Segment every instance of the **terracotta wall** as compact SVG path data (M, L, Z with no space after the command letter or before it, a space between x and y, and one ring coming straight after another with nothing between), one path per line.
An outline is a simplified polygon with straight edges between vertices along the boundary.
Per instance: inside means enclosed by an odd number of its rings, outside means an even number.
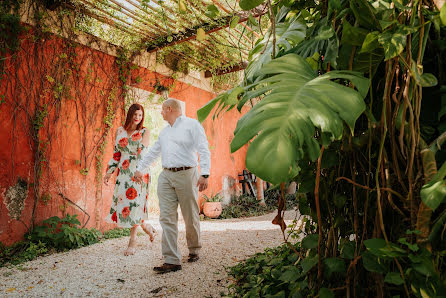
M63 216L76 213L81 223L102 230L114 227L102 221L109 211L113 186L107 187L97 181L96 163L97 155L104 165L102 172L112 154L114 129L123 122L123 95L114 56L77 44L73 44L55 36L48 36L36 43L31 30L23 36L21 49L13 58L5 60L6 73L0 81L0 95L3 100L0 107L0 241L8 245L21 239L31 224L33 209L36 224L52 216ZM230 155L229 146L237 120L241 115L233 110L217 120L208 119L203 124L207 133L212 155L212 164L210 184L207 194L220 192L225 181L234 181L244 167L245 149ZM34 201L35 154L38 143L29 136L35 117L36 106L42 108L45 103L51 107L39 132L40 146L46 146L45 155L48 160L43 164L39 190L39 201ZM199 88L177 81L171 96L187 102L187 116L196 118L196 111L216 95ZM27 182L29 191L24 203L23 211L18 219L11 218L6 197L9 189L17 183L19 176ZM141 67L136 67L131 72L130 85L149 91L153 90L154 80L173 80ZM105 132L104 118L107 114L107 100L115 116L110 133L104 138L107 143L103 156L98 150ZM65 90L63 95L55 101L59 81L63 81ZM65 59L72 59L69 65ZM237 187L232 182L229 187Z

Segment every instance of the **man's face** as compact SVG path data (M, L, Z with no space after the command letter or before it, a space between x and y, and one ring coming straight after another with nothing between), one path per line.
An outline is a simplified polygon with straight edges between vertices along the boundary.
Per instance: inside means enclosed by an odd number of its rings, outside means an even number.
M172 111L171 107L167 106L164 103L162 106L161 116L162 114L163 119L167 121L168 119L168 118L172 112Z

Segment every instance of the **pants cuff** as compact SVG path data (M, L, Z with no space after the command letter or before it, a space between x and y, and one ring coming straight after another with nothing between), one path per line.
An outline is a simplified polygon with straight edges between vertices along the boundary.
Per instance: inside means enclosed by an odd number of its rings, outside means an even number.
M164 262L169 264L180 265L181 265L181 260L180 260L176 258L170 257L165 257L165 258Z

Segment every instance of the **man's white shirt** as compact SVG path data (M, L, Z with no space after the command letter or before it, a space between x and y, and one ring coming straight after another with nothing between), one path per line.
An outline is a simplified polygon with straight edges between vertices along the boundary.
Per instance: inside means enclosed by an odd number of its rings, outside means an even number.
M198 165L197 154L198 153L200 160L201 175L210 175L210 153L207 140L204 129L200 123L196 120L183 115L177 118L173 126L169 124L162 130L156 142L142 158L138 164L137 171L144 172L161 154L162 168L189 167L194 167Z

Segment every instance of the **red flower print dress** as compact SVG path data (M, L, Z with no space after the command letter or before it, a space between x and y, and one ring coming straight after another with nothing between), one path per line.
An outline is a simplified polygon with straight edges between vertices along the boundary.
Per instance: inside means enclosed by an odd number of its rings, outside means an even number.
M134 132L129 136L124 128L120 127L117 131L117 136L113 156L108 164L107 173L112 173L117 169L117 177L110 212L106 219L108 222L117 223L119 227L126 228L130 228L136 225L140 225L147 217L146 205L149 192L150 176L148 173L143 176L143 183L139 184L132 179L136 170L137 164L141 157L141 153L146 148L142 141L146 132L146 128Z

